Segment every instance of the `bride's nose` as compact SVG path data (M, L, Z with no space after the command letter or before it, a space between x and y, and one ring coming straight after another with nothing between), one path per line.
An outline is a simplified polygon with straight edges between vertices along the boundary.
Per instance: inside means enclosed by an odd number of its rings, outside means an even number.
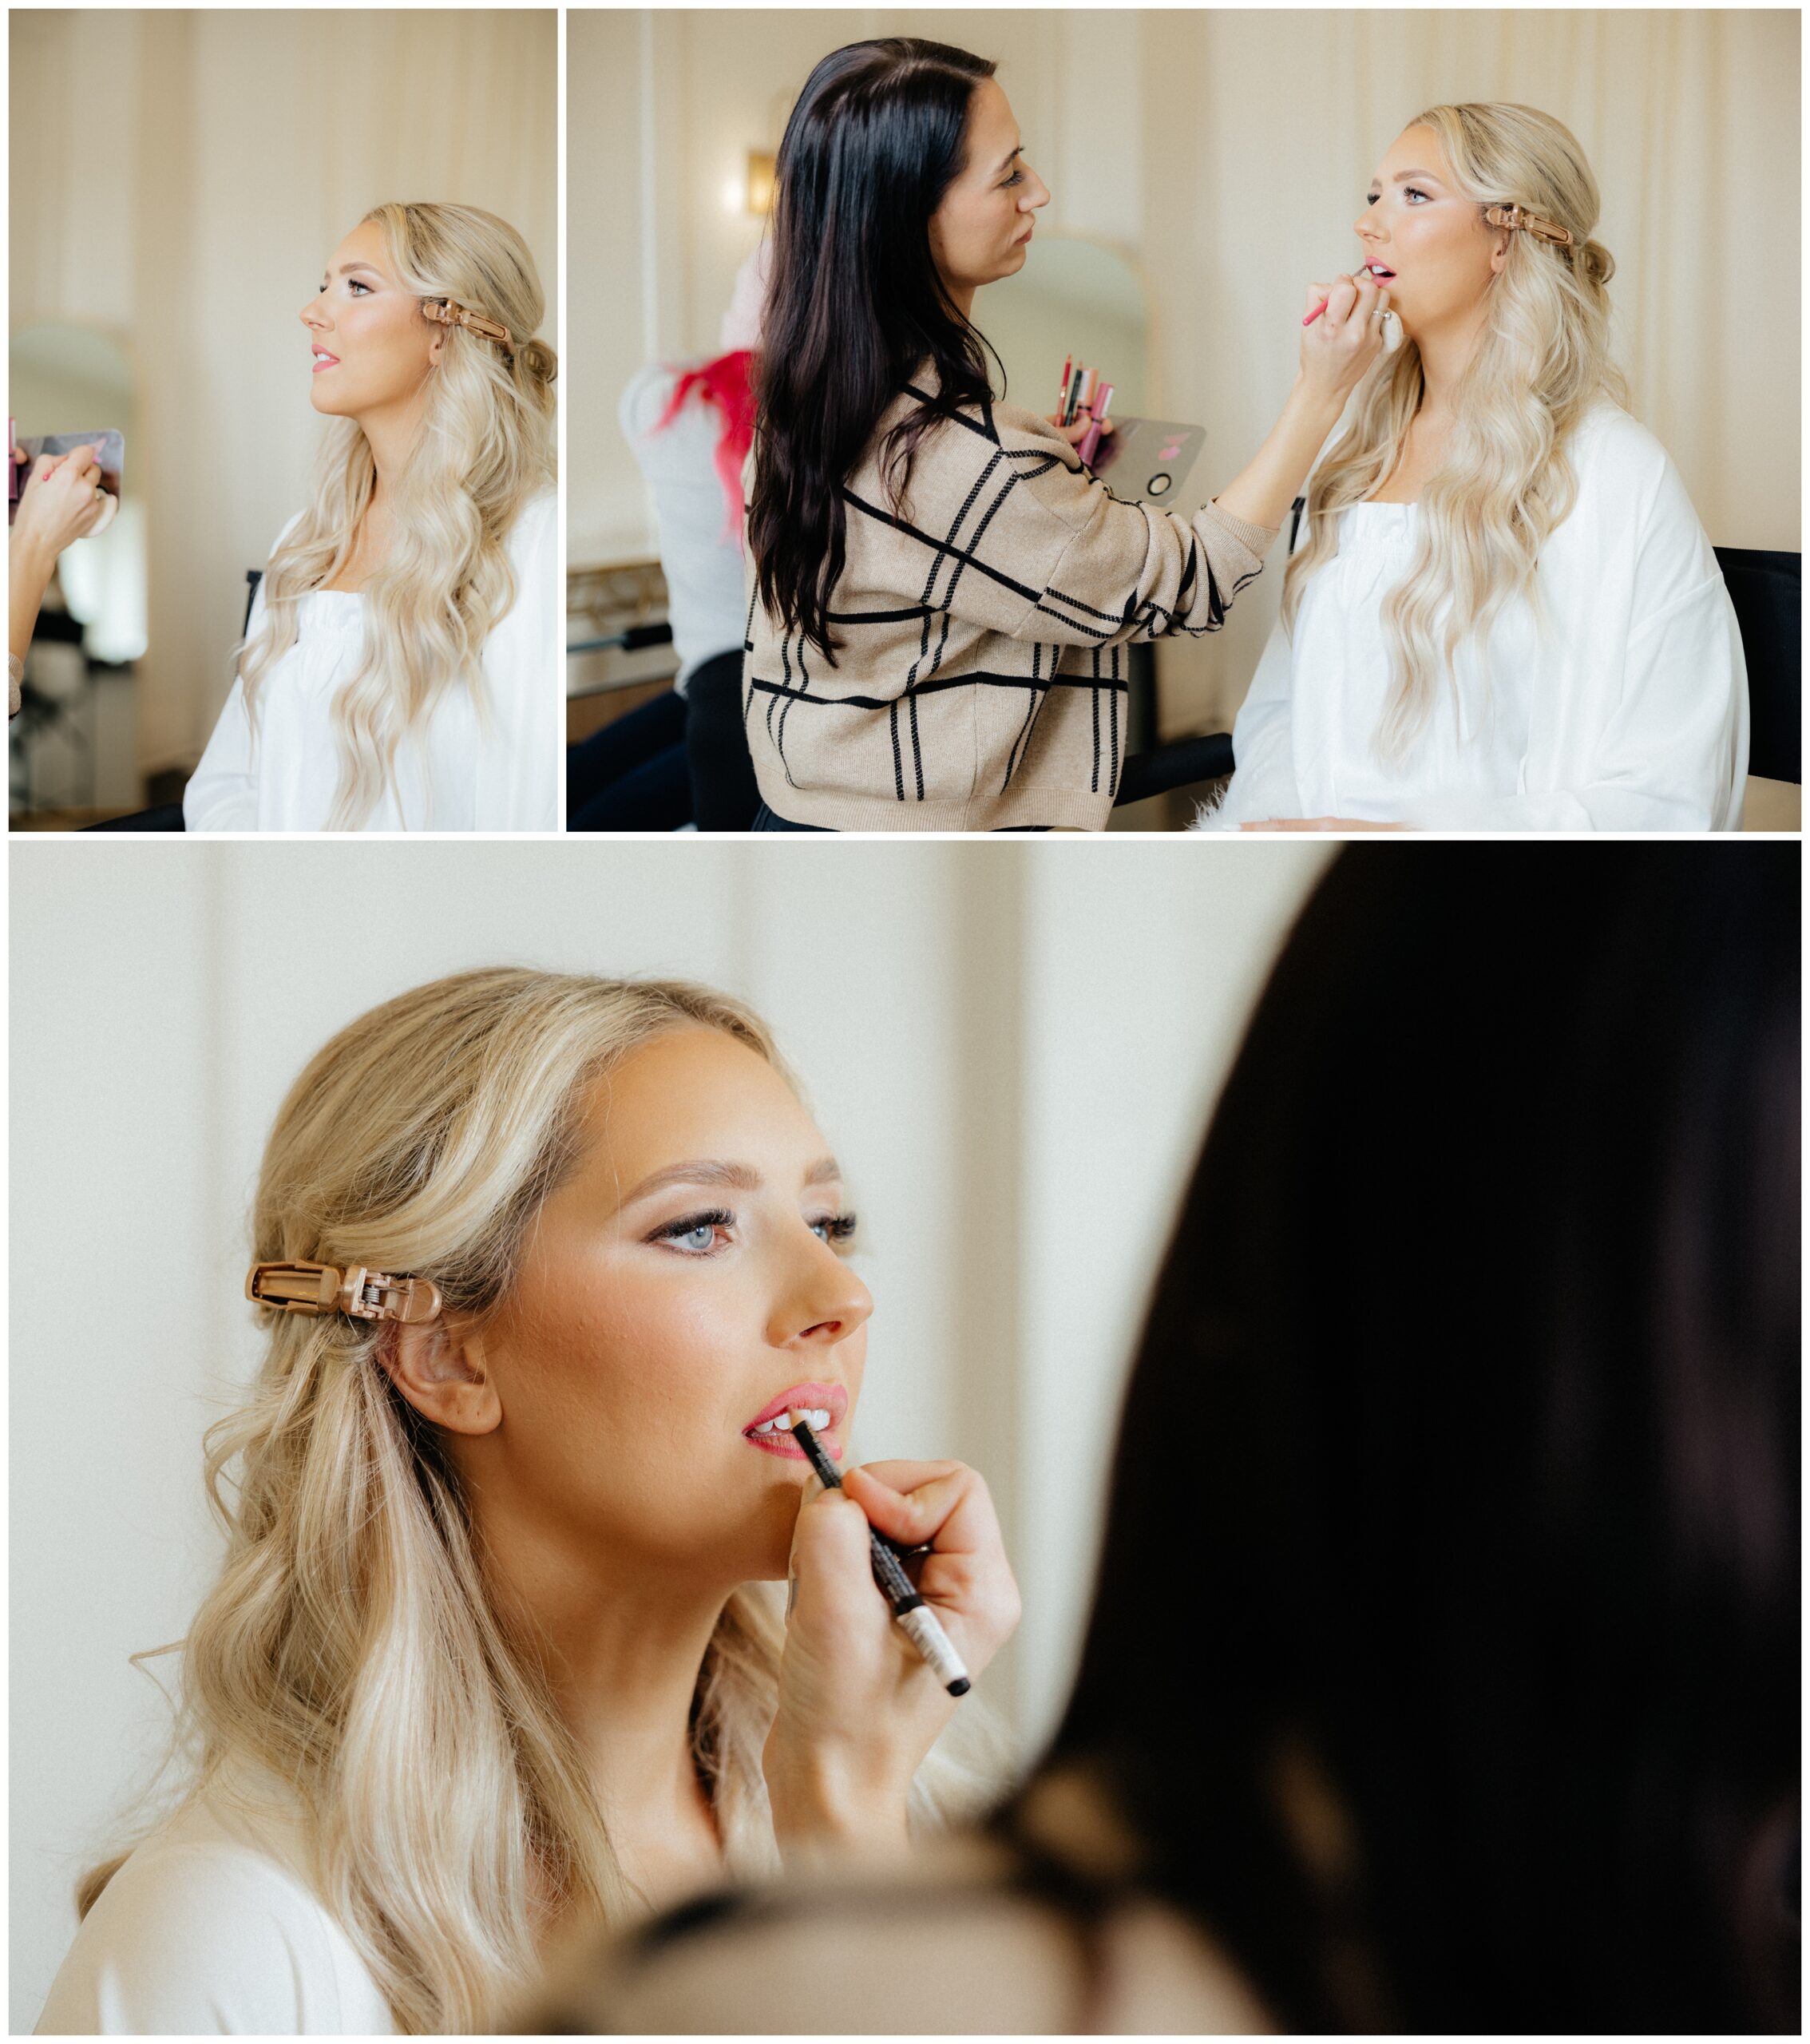
M323 331L331 323L326 311L324 298L319 293L310 298L300 310L299 318L311 332Z

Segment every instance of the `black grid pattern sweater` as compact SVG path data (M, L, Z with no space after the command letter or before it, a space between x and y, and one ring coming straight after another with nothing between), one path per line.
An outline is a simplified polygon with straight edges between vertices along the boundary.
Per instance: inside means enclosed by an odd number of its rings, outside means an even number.
M1128 691L1124 648L1131 640L1216 630L1277 534L1207 505L1190 518L1115 498L1048 422L1021 409L992 404L934 426L918 445L904 505L894 507L878 468L883 437L924 395L910 386L883 418L868 455L844 488L847 561L829 604L835 666L796 632L782 633L759 604L750 561L743 714L762 798L786 821L842 830L988 830L1028 826L1103 828L1124 761Z

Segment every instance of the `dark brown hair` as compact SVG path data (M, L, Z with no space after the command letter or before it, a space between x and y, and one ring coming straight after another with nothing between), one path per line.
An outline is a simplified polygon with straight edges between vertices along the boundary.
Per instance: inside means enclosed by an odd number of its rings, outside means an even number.
M973 91L996 66L953 46L892 37L838 49L817 65L792 111L778 156L773 248L758 376L758 418L747 536L762 606L786 632L799 632L834 664L828 604L846 558L843 488L865 454L883 414L928 359L937 388L893 432L882 460L904 486L917 442L937 419L991 399L984 342L949 299L930 249L929 223L965 160L965 129Z
M1281 957L1214 1117L1156 1288L1122 1421L1098 1588L1076 1689L1049 1758L1103 1772L1150 1851L1150 1884L1210 1928L1288 2029L1470 2032L1723 2032L1797 2026L1799 854L1796 846L1641 845L1349 848L1314 895Z

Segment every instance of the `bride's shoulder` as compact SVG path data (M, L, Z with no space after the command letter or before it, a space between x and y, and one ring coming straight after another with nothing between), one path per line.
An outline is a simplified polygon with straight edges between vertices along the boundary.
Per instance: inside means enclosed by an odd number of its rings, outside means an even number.
M1668 452L1656 436L1623 408L1605 398L1592 406L1572 430L1566 447L1581 481L1632 486L1658 481L1669 465Z
M557 517L557 490L549 486L525 501L508 533L507 545L518 559L530 558L556 544Z

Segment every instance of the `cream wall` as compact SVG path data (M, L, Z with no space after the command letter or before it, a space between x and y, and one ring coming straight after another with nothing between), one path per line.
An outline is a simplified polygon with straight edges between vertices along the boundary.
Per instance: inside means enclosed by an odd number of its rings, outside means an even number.
M1143 263L1151 305L1154 406L1209 426L1203 495L1243 465L1281 404L1293 371L1303 285L1357 259L1353 225L1376 161L1411 114L1437 99L1504 97L1540 105L1574 128L1606 195L1600 238L1616 256L1615 326L1641 415L1671 450L1715 542L1796 550L1800 546L1800 18L1796 11L1297 10L649 11L572 17L574 105L582 77L643 80L634 204L608 209L573 170L570 216L640 278L645 317L572 365L572 554L647 541L640 480L614 423L615 394L642 358L711 350L735 267L760 229L723 201L747 149L775 145L785 109L818 56L861 35L906 32L942 38L998 58L1031 157L1053 190L1046 224L1123 243ZM1275 616L1281 576L1265 575L1212 640L1162 648L1166 721L1172 730L1228 725ZM608 287L580 273L574 282L600 329Z
M557 15L547 10L15 10L10 16L10 331L57 319L93 323L125 347L136 370L137 433L126 461L149 511L150 648L139 666L138 758L145 769L193 763L231 686L228 660L244 614L246 569L262 565L280 527L298 508L320 424L307 399L307 353L296 315L337 243L371 204L399 196L476 204L511 221L529 243L549 301L545 336L557 334Z
M646 846L420 843L359 846L23 841L11 850L10 1637L12 2027L28 2030L73 1927L71 1880L105 1846L168 1722L157 1690L127 1654L179 1637L218 1559L200 1489L200 1436L252 1368L256 1341L243 1293L248 1208L263 1137L287 1083L327 1035L380 998L444 971L494 961L704 977L751 999L772 1021L850 1177L866 1243L858 1262L877 1298L857 1454L960 1456L988 1477L1026 1594L1024 1625L982 1686L1030 1741L1048 1730L1068 1679L1089 1586L1108 1432L1144 1296L1206 1116L1275 946L1326 855L1313 844L1050 843Z

